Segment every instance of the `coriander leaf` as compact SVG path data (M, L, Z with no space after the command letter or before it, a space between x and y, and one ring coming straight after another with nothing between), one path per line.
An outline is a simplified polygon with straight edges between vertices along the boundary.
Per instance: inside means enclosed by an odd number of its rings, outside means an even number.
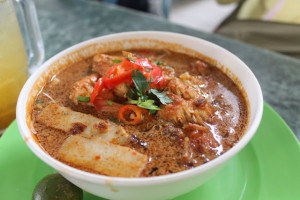
M117 64L122 62L123 60L118 59L114 59L111 61Z
M146 77L145 77L141 71L137 70L133 70L132 73L132 79L138 92L138 96L142 96L145 91L150 87Z
M158 62L154 62L156 63L154 64L159 66L160 65L164 65L164 63L160 61L156 61Z
M156 102L153 100L148 100L140 102L136 105L142 108L148 109L151 110L160 110L160 108L154 104Z
M37 99L35 103L38 104L42 103L44 102L40 99Z
M143 96L140 96L141 101L144 101L148 99L149 97L145 95L141 95Z
M113 102L109 100L107 102L108 105L113 105Z
M169 103L172 103L173 101L173 100L169 98L166 94L166 93L158 91L160 90L155 89L150 89L149 93L150 92L156 96L160 101L161 103L165 105Z
M153 76L151 74L150 79L148 83L151 84L153 81Z
M125 58L135 63L136 61L133 59L129 57L127 57Z
M126 83L125 85L126 87L128 92L126 93L127 97L131 98L129 99L133 99L137 98L137 96L133 88L130 88Z
M150 109L149 114L154 114L158 111L156 110L151 110Z
M130 100L125 103L129 104L138 104L138 101L136 100Z
M90 97L80 96L78 96L77 99L78 101L83 102L90 102Z
M142 98L137 99L139 100L130 100L126 103L130 104L134 104L142 108L144 108L150 110L160 110L160 108L154 104L156 102L153 100L146 100L144 101L140 99Z

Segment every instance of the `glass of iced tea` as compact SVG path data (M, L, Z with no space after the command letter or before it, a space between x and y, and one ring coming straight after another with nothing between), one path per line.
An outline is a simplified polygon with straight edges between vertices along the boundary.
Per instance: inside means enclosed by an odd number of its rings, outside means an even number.
M16 104L19 93L23 85L27 79L29 73L31 73L40 65L44 58L44 49L38 24L34 5L31 0L18 0L14 2L11 0L0 0L0 81L0 136L8 125L14 120ZM18 13L19 21L17 19L14 7L14 4ZM21 34L18 21L23 31Z

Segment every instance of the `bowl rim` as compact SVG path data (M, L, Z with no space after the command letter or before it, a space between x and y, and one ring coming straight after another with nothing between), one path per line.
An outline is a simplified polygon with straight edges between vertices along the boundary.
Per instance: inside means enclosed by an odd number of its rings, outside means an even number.
M224 163L246 146L254 135L261 121L263 110L263 97L260 85L255 76L248 66L236 56L224 48L206 40L192 36L177 33L161 31L132 31L130 32L126 32L111 34L90 39L79 43L59 52L41 65L36 72L31 75L23 87L18 99L16 113L16 117L19 130L24 141L34 154L47 164L58 171L72 177L93 183L107 183L108 181L115 186L141 186L157 184L162 184L168 182L172 182L198 175L217 167ZM55 159L43 150L41 146L32 138L31 131L27 125L26 120L26 111L27 99L33 85L40 75L54 62L65 55L67 55L76 50L97 42L99 40L114 37L116 38L126 36L133 38L138 35L151 36L150 38L155 38L158 40L162 40L158 37L162 35L166 36L179 37L183 39L187 39L198 40L198 42L219 49L237 61L242 67L246 68L248 74L253 80L253 87L257 88L256 93L258 102L256 111L252 125L248 124L248 129L240 141L225 153L218 157L206 163L194 168L171 174L152 177L139 177L135 178L117 177L112 177L103 175L95 174L74 168Z

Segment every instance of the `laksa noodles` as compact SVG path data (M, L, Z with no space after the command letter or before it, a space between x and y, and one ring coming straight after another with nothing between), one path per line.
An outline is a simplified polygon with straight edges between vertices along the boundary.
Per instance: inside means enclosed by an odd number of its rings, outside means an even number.
M72 167L89 172L103 175L119 177L149 177L170 174L194 168L210 161L223 154L231 148L242 138L248 123L248 107L245 94L225 73L202 58L166 50L144 49L134 49L118 52L100 53L69 66L53 76L49 77L45 85L36 97L32 112L33 127L38 143L54 158Z

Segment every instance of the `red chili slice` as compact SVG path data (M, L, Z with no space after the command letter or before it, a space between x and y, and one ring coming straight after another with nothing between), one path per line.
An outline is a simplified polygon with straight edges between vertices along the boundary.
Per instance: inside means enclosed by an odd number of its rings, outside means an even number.
M151 84L150 85L151 88L160 88L163 86L164 82L165 79L162 71L158 66L151 63L150 62L148 59L140 58L136 60L136 64L137 64L143 67L143 71L142 72L149 81L152 75L153 80Z
M162 71L158 66L154 65L153 64L153 69L150 73L150 74L153 78L153 82L150 85L151 88L162 88L164 84L165 79Z
M103 88L104 87L103 83L102 78L99 78L96 84L90 97L90 102L93 103L96 97Z
M159 67L155 65L150 63L148 59L140 58L135 61L135 63L127 59L111 67L107 74L102 78L100 78L97 82L91 95L91 103L93 103L96 97L100 92L103 88L108 89L112 89L118 85L122 83L128 82L132 82L132 70L139 70L144 74L148 81L152 78L153 80L151 84L150 85L151 88L160 88L163 86L164 82L165 79L162 71Z
M107 74L105 75L103 79L105 87L105 88L110 89L111 89L122 83L127 82L132 80L131 77L132 70L140 69L140 66L139 66L132 62L127 59L124 60L124 61L111 67Z
M148 121L149 119L149 111L146 109L139 107L135 105L124 105L119 111L118 117L120 122L133 125L141 123L143 120L147 118Z

